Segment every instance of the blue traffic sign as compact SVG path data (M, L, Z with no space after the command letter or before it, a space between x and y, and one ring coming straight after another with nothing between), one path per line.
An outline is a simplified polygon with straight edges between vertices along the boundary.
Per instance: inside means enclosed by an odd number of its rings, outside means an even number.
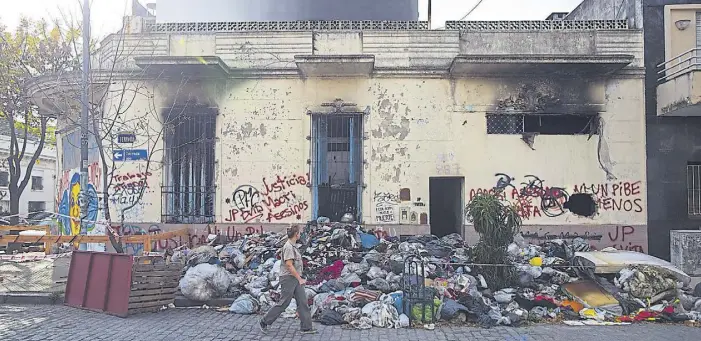
M132 150L113 150L113 161L146 161L148 158L148 153L146 149L136 149Z

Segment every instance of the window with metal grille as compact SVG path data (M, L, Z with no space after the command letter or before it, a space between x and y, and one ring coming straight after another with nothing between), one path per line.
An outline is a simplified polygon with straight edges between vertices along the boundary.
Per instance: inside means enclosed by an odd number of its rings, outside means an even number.
M565 135L598 134L598 123L596 115L586 114L487 114L487 134L512 134L535 133L543 135Z
M701 162L689 162L687 165L687 180L688 210L688 216L701 217Z
M327 217L334 221L339 221L344 214L349 213L353 214L357 221L361 220L360 204L362 185L362 169L363 113L337 113L333 114L313 114L312 119L312 172L313 176L312 189L313 201L312 205L314 218L321 216Z
M215 221L214 203L216 188L214 180L215 157L216 121L216 111L211 108L189 106L169 109L164 112L165 126L165 145L164 184L162 188L163 201L162 210L162 221L170 223L210 223Z
M44 189L43 182L43 177L39 176L32 176L31 179L31 190L36 191L41 191Z
M28 204L28 209L29 213L39 212L43 212L46 211L46 202L38 201L29 201Z
M1 172L0 173L0 187L8 187L9 185L9 172L3 171Z

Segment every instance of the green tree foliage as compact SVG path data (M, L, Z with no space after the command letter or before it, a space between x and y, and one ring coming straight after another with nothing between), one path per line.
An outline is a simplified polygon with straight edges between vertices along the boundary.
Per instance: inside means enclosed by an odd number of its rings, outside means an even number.
M515 208L503 202L498 195L490 194L478 194L468 204L466 208L466 215L473 224L476 231L480 236L480 240L473 250L476 262L482 264L493 264L493 266L486 265L477 267L478 272L482 274L492 290L496 290L510 286L513 282L515 273L514 268L509 265L507 247L513 241L516 234L520 232L522 221Z
M46 143L55 143L54 129L49 123L50 117L41 115L27 94L27 84L32 78L44 75L59 75L63 73L79 70L79 60L74 52L80 34L74 30L63 30L57 25L50 25L45 21L32 21L24 18L16 29L10 30L0 24L0 119L6 120L7 126L16 128L10 130L10 151L5 164L10 174L8 190L10 195L10 213L16 216L19 212L19 199L31 178L31 173ZM39 140L35 148L27 149L28 140Z

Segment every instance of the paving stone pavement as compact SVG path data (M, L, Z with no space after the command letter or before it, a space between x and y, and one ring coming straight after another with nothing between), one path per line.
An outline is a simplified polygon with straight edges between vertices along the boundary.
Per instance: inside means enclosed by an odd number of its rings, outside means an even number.
M302 335L298 333L299 324L294 320L280 318L267 334L261 334L256 325L257 316L243 316L211 310L193 309L171 309L157 313L137 315L125 319L63 306L16 306L0 305L0 340L37 341L41 340L102 341L146 340L151 341L165 340L169 341L190 340L204 341L243 340L282 341L292 340L359 341L426 340L437 341L480 340L509 341L564 340L568 341L641 340L701 340L701 328L694 328L681 325L653 324L639 324L628 326L598 327L572 327L561 325L541 325L518 328L501 327L489 329L462 327L441 327L431 331L420 329L375 329L360 331L318 325L319 333L315 335Z

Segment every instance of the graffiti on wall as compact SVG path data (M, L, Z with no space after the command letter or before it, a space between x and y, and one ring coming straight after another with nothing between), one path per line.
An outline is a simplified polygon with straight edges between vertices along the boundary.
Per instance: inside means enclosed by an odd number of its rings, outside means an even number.
M522 235L526 240L535 244L540 244L549 240L561 239L570 242L576 238L581 238L585 240L596 249L602 249L608 247L612 247L619 250L634 251L644 253L647 251L647 235L644 226L620 225L614 225L598 226L588 227L579 226L571 227L547 227L525 226L522 229Z
M375 204L375 221L378 223L385 223L390 224L398 222L396 218L397 216L397 207L400 202L398 196L394 194L386 192L375 192L373 196L373 200Z
M446 176L454 175L458 175L461 173L460 168L460 164L456 160L455 153L450 152L448 153L442 153L438 155L436 163L436 174Z
M96 185L99 186L101 172L98 163L91 163L88 168L88 173L89 177L86 192L87 194L83 197L81 193L81 177L79 168L63 172L62 177L59 182L59 194L58 207L59 217L58 222L59 226L59 230L62 235L77 235L81 233L81 201L87 200L87 211L84 216L85 229L89 235L100 234L100 229L104 235L104 227L100 228L97 222L100 213L98 191Z
M593 217L604 211L620 211L636 213L642 213L644 204L641 189L642 181L633 181L629 182L621 181L611 183L581 184L573 186L571 191L561 186L547 186L544 180L534 175L526 175L519 184L515 178L503 173L497 173L496 185L490 189L474 188L469 191L469 200L482 193L494 194L513 205L523 219L546 217L557 217L569 213L579 216L588 217Z
M408 188L401 188L399 195L389 192L374 192L373 196L373 200L375 207L375 222L379 224L428 224L427 205L418 198L413 202L411 198L411 190Z
M241 222L245 223L261 221L269 222L279 222L293 220L298 221L302 220L303 213L311 207L299 190L306 187L310 182L308 173L304 175L296 174L288 176L277 175L271 179L263 176L261 190L249 184L242 185L236 188L230 197L225 199L225 203L230 206L229 215L223 219L227 222Z
M143 200L143 195L150 192L149 178L153 174L150 172L136 172L130 173L129 172L114 175L112 181L113 185L110 200L118 213L124 212L124 221L143 221L145 209L152 204Z

